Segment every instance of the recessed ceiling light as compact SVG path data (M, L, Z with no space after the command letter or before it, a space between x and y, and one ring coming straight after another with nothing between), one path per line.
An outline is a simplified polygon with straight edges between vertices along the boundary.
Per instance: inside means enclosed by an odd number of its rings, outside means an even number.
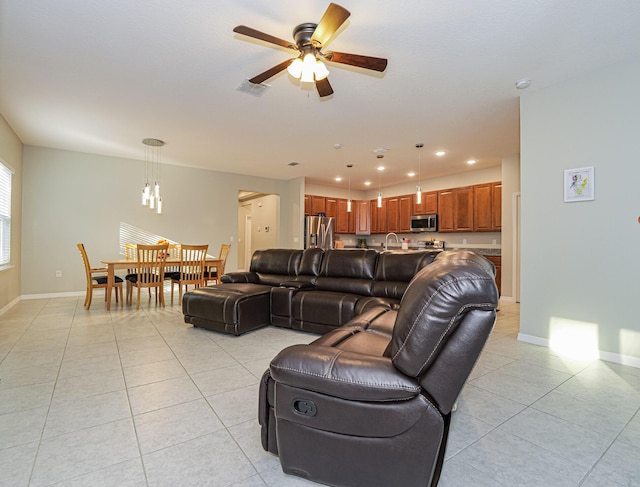
M409 172L408 175L409 177L413 177L415 176L415 172L411 171L413 172Z
M371 184L371 182L370 181L366 181L363 183L367 186L370 186Z
M447 153L444 151L439 151L435 152L435 155L439 157L441 157L445 155Z
M517 89L524 89L528 88L531 84L531 79L527 78L523 78L516 81L515 85Z
M342 177L337 177L336 176L335 181L338 182L342 181Z
M377 169L378 171L382 171L386 168L383 166L378 166Z
M474 159L469 159L468 161L467 159L467 164L472 165L476 163L478 161Z

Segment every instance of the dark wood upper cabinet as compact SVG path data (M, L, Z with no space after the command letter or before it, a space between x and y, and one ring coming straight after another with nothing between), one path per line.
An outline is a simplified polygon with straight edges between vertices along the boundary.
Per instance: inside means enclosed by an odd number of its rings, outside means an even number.
M399 232L400 225L399 216L399 197L392 197L390 198L385 198L386 202L386 232Z
M454 192L455 196L455 207L454 209L456 217L455 222L455 230L458 231L472 232L474 223L474 209L473 200L474 188L471 186L456 188Z
M354 202L355 206L355 235L371 235L371 225L370 200L359 200Z
M453 232L455 229L455 214L454 191L453 189L450 190L438 191L438 232Z
M413 199L416 195L407 195L399 197L399 227L398 231L402 233L407 233L411 231L410 225L411 227L412 205Z
M501 231L502 184L498 182L474 185L474 231L480 232L483 231Z
M501 231L502 202L502 182L498 182L493 184L492 201L492 209L493 223L492 228L495 231Z
M316 215L319 213L326 213L326 206L325 208L326 201L326 197L320 196L310 195L310 208L311 206L310 215Z
M347 199L337 199L336 205L337 207L335 226L335 233L355 233L355 231L350 231L350 227L349 223L351 213L347 212ZM328 212L326 216L330 216Z

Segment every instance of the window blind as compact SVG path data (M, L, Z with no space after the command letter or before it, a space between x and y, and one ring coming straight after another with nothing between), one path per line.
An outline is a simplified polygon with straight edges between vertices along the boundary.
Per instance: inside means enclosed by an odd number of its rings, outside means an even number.
M11 231L11 206L12 172L7 166L0 162L0 265L5 265L10 263Z

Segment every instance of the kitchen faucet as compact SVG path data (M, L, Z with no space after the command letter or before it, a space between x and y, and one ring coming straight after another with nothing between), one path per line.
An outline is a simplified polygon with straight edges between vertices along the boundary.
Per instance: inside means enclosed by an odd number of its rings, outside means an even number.
M385 240L385 250L388 250L388 240L390 236L394 236L396 240L396 244L400 244L399 239L396 233L392 232L391 232L387 234Z

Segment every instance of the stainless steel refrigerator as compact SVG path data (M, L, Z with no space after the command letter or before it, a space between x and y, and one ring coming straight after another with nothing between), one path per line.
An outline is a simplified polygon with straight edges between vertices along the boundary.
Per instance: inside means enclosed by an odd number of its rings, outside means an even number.
M335 222L333 217L317 216L307 216L305 222L305 248L311 248L334 249L334 230Z

